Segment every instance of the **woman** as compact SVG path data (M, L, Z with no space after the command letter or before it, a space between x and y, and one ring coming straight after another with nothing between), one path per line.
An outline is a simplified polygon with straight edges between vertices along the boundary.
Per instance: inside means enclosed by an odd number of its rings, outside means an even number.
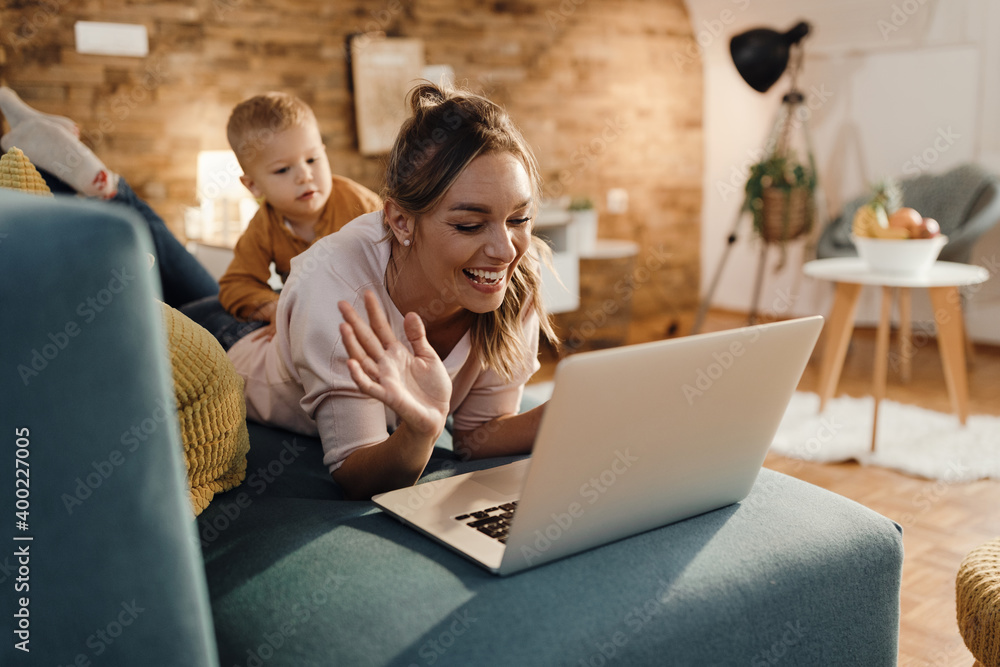
M476 458L529 452L543 408L517 415L524 384L537 368L538 331L555 338L540 299L539 259L548 249L530 233L539 194L538 170L532 154L504 111L484 97L422 85L411 92L412 117L403 125L389 159L383 211L361 216L296 258L278 304L274 339L252 334L236 343L228 353L246 382L248 417L319 437L332 475L349 497L361 498L414 483L420 476L449 415L453 417L455 448L463 457Z

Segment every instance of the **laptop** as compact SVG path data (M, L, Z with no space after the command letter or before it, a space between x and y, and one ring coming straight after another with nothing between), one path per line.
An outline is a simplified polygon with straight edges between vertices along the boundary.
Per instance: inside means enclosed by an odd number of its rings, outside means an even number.
M530 457L510 464L437 480L376 495L372 500L393 517L433 538L495 574L508 575L741 501L750 491L822 328L823 318L816 316L668 340L576 354L558 362L554 384Z

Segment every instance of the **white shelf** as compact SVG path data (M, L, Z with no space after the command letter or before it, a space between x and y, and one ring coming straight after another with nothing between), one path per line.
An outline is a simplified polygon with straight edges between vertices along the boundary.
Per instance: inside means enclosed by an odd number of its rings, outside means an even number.
M577 310L580 304L579 289L579 254L573 226L572 216L567 211L543 211L535 218L534 233L547 242L552 250L552 268L542 265L542 296L549 313L571 312Z

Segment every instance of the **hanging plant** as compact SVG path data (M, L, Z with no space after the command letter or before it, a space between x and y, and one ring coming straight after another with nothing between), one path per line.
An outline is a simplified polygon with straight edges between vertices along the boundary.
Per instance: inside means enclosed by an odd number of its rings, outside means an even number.
M810 230L814 221L815 211L813 206L816 178L814 170L782 155L773 155L752 166L745 188L747 208L752 215L754 228L764 241L782 243L794 239Z

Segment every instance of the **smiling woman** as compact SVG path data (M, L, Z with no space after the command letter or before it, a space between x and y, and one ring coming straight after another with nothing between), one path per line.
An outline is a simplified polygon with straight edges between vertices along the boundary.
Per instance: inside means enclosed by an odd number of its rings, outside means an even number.
M228 353L245 381L248 417L322 439L325 464L349 497L362 498L413 483L419 478L448 419L452 418L456 450L467 459L530 452L543 407L518 415L524 384L537 368L539 332L555 340L540 294L539 261L544 261L549 249L530 232L539 194L538 168L529 148L504 110L484 97L424 85L410 93L412 116L401 128L388 162L383 211L361 216L296 258L278 303L274 338L249 336L236 343Z

